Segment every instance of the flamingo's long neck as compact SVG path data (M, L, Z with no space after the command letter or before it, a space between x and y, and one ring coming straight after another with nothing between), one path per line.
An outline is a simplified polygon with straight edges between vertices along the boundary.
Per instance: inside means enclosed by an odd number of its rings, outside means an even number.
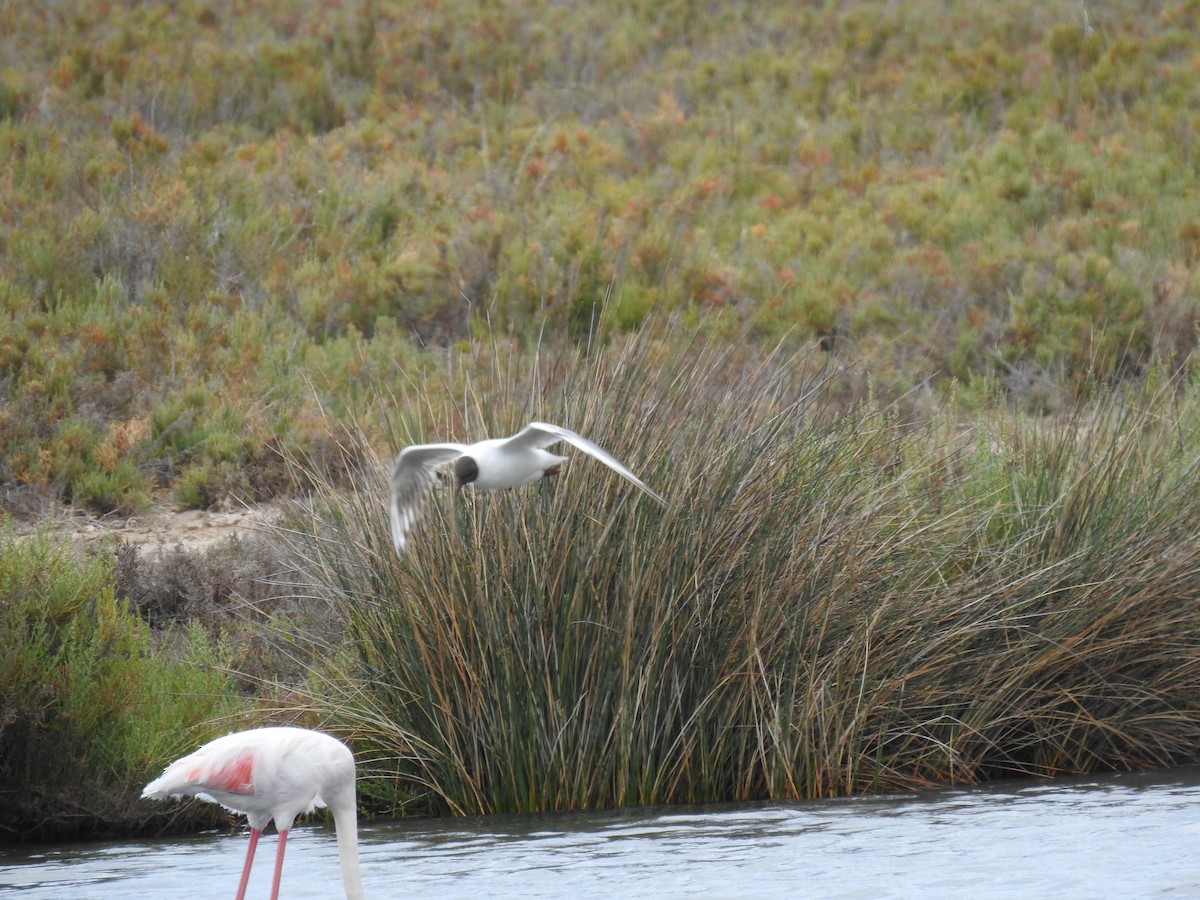
M358 854L357 819L355 802L352 798L348 804L341 804L337 807L330 805L334 817L340 864L347 900L366 900L361 878Z

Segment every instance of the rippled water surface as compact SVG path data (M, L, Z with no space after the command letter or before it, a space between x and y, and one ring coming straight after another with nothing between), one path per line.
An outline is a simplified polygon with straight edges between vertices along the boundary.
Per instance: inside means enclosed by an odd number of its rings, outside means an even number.
M364 823L362 827L362 867L368 897L505 898L645 897L988 898L1200 897L1200 768L1093 779L1011 783L987 788L802 803L656 809L582 814ZM181 839L0 849L0 894L23 897L110 900L138 898L226 898L234 895L245 847L243 836L217 834ZM342 897L332 827L297 826L289 841L281 894L289 899ZM267 897L275 839L271 834L262 840L248 897Z

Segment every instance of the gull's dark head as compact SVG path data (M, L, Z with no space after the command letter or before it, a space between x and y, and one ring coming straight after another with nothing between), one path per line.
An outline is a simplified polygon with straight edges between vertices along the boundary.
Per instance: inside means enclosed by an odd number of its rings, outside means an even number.
M454 463L454 472L456 487L460 490L465 486L473 482L477 479L479 472L478 465L475 460L465 455L458 458Z

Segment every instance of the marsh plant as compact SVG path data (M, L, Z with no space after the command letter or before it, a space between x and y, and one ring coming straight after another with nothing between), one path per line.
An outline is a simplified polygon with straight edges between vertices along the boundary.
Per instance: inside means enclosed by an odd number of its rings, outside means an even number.
M370 762L365 797L419 811L471 813L735 799L805 797L1194 760L1200 736L1200 490L1196 388L1164 379L1053 422L1005 414L962 427L952 416L918 425L871 402L845 402L844 373L802 358L665 343L645 335L626 342L539 361L524 373L495 362L451 404L426 395L407 398L396 442L510 433L532 417L560 422L596 439L669 499L666 509L644 499L605 468L574 458L559 479L503 493L436 491L404 557L393 552L385 527L385 467L364 473L357 494L328 490L295 519L287 537L306 559L311 590L344 616L345 635L321 634L327 663L315 676L312 703L356 740Z

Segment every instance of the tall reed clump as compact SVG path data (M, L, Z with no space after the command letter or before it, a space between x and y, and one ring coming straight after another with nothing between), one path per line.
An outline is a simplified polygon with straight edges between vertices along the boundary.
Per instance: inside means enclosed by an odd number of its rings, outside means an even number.
M0 533L0 792L5 808L0 840L94 836L163 827L170 818L212 822L212 812L196 809L150 811L137 800L141 784L182 751L212 734L215 719L237 713L245 704L237 695L227 655L196 625L170 644L156 642L147 626L114 591L112 553L85 556L47 535L16 539L10 531Z
M354 496L328 491L287 533L320 595L345 617L344 636L323 635L329 663L316 675L313 702L372 759L365 795L425 811L465 813L760 798L793 798L977 780L1004 774L1050 774L1193 760L1200 745L1200 488L1196 391L1143 390L1053 424L1003 416L962 429L949 421L914 428L885 408L840 403L842 377L799 360L693 346L680 353L644 334L619 347L531 364L525 377L500 367L479 375L459 406L425 395L399 412L414 429L398 442L508 434L535 417L561 423L597 440L668 498L663 509L595 462L577 455L557 480L499 494L436 488L403 558L395 555L385 530L386 472L372 471Z

